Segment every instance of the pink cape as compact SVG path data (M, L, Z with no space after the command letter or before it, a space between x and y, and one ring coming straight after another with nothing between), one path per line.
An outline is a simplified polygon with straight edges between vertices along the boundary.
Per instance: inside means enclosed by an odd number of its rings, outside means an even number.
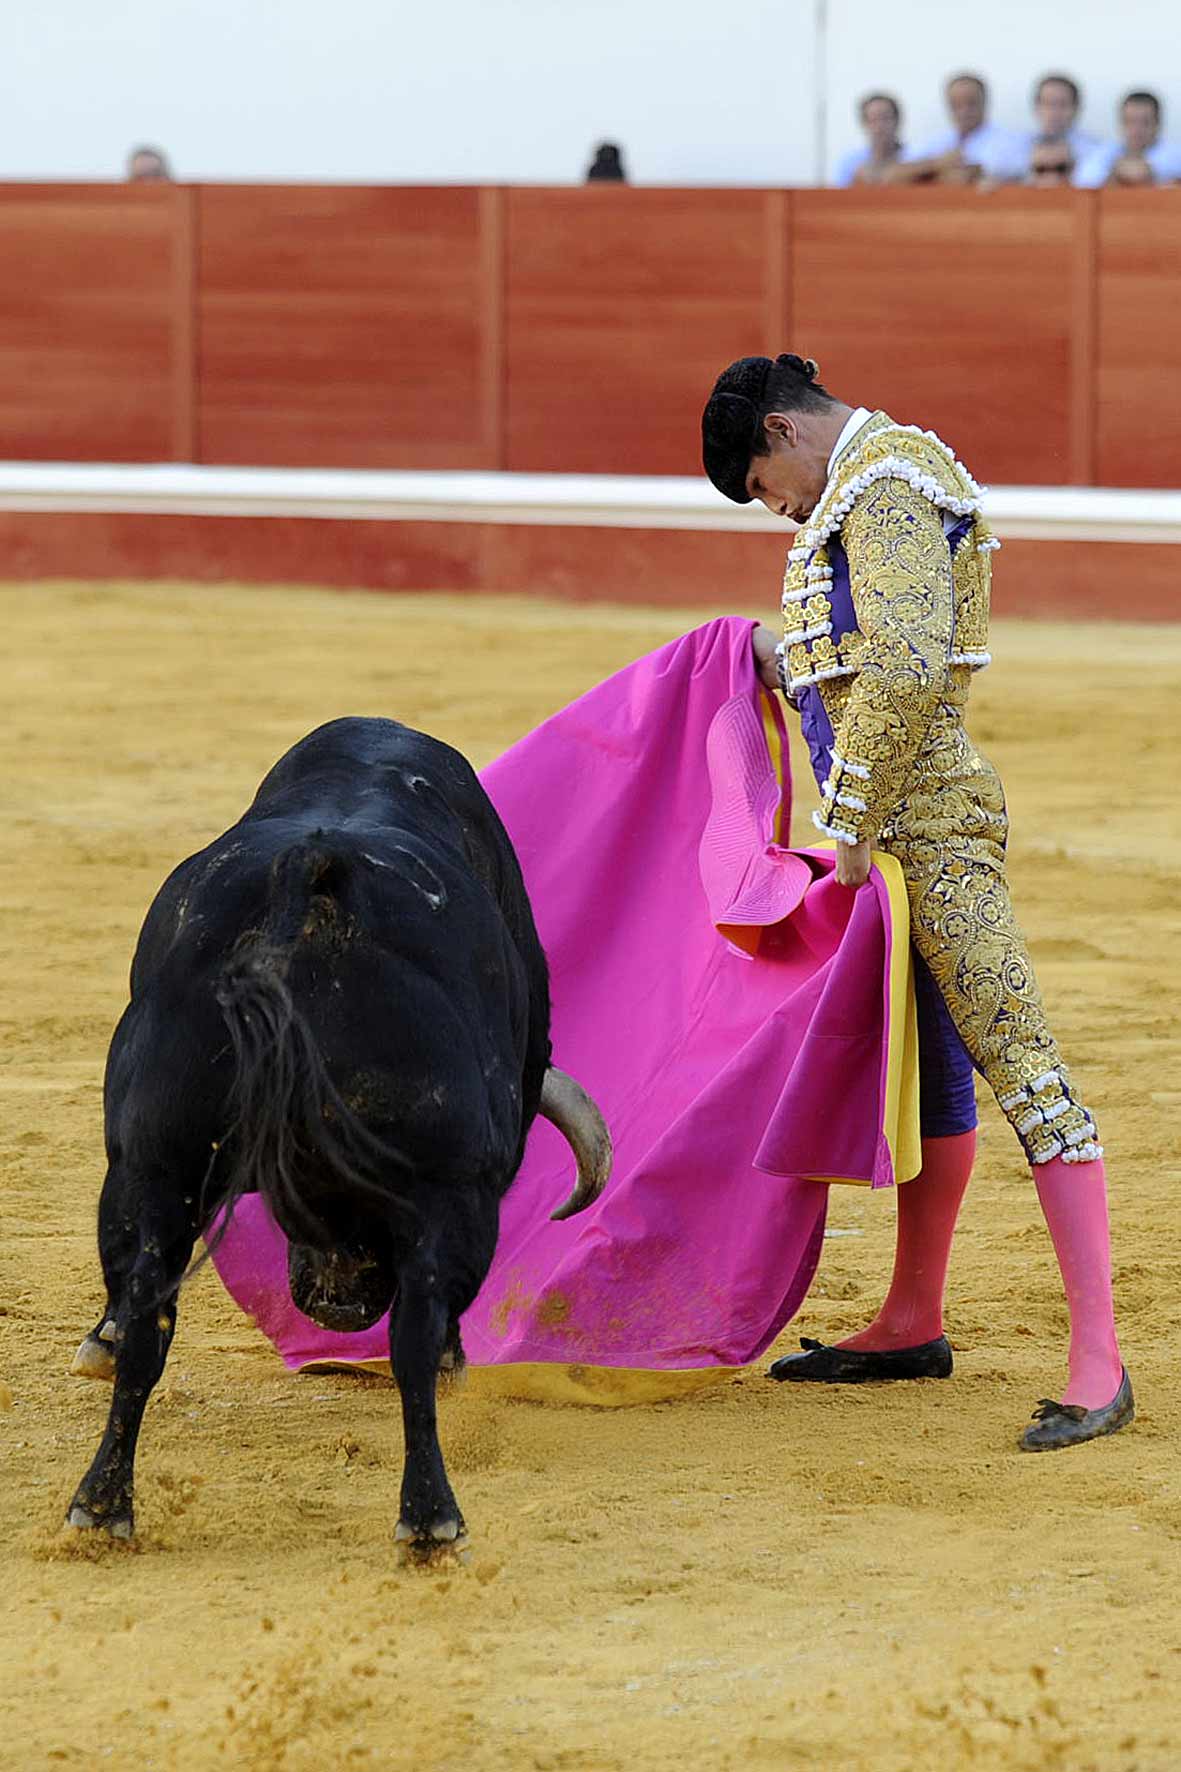
M913 1030L907 1010L909 947L904 898L887 864L856 894L836 884L830 853L780 847L791 799L782 715L754 676L749 621L718 619L633 664L526 736L482 776L519 853L552 974L555 1062L578 1077L602 1106L616 1142L615 1174L597 1205L563 1224L548 1220L572 1184L570 1150L546 1122L534 1125L523 1167L503 1205L498 1252L481 1293L462 1321L471 1364L673 1371L747 1364L767 1347L805 1298L821 1249L829 1178L886 1186L915 1172L916 1097L906 1080ZM287 1286L285 1242L255 1195L241 1201L214 1258L225 1285L292 1366L387 1361L388 1323L347 1336L322 1330L294 1309Z

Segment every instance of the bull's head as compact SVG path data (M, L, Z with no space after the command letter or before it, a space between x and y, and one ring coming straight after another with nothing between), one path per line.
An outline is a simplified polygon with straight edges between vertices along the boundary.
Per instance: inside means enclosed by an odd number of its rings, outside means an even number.
M391 1306L394 1284L387 1264L368 1251L344 1248L326 1253L301 1243L291 1242L288 1247L288 1276L292 1300L298 1310L322 1328L341 1333L354 1333L373 1326Z

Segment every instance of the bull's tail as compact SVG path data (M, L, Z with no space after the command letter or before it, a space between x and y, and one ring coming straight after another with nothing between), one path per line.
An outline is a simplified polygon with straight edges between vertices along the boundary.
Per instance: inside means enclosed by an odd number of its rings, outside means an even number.
M348 870L348 860L314 841L298 845L277 858L272 870L271 906L262 931L241 941L217 980L216 995L232 1043L234 1066L229 1128L213 1164L227 1223L234 1204L247 1191L260 1194L288 1239L325 1251L334 1246L335 1236L316 1209L327 1194L405 1218L413 1211L391 1184L395 1174L407 1172L407 1160L363 1124L332 1081L311 1023L293 996L289 976L294 944L337 920L334 894Z

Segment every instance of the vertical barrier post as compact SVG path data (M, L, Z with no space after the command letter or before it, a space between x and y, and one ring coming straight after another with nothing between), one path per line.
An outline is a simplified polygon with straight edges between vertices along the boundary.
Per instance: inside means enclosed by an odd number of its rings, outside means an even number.
M483 443L489 455L489 468L502 471L506 464L504 428L506 360L505 353L505 286L506 282L504 192L500 187L481 187L479 195L479 297L481 312L480 395Z

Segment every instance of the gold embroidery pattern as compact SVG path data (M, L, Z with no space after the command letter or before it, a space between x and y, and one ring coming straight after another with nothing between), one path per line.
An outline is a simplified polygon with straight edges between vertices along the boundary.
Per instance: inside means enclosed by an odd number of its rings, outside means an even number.
M957 719L945 713L929 753L941 773L923 776L880 835L880 845L898 858L905 876L911 911L911 939L934 976L969 1053L981 1069L1034 1164L1061 1155L1077 1162L1100 1154L1093 1119L1076 1097L1048 1024L1030 956L1012 907L1003 863L1007 828L1001 782L992 766L974 750Z
M851 589L864 644L861 667L834 722L838 756L823 787L825 821L847 840L857 841L877 833L887 812L901 800L941 698L949 689L951 640L954 626L954 592L950 557L937 510L920 494L901 482L883 478L873 483L856 503L843 525L842 537L849 563ZM849 798L860 801L863 809L848 819Z

